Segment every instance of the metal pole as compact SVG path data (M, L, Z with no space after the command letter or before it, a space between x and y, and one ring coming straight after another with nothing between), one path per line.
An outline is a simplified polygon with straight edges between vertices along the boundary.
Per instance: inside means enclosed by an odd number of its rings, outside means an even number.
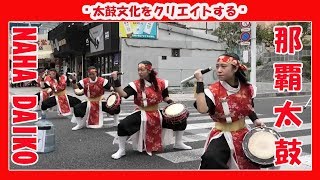
M311 96L306 104L305 103L304 109L305 109L309 106L311 106L309 104L311 100Z
M82 75L81 79L84 79L84 71L85 73L84 69L85 65L84 67L85 60L84 59L84 54L82 57L82 61L81 59L82 63L82 74L80 75Z
M207 29L208 31L207 25L207 21L206 24L206 35L207 33Z
M180 83L180 92L182 95L183 91L183 84ZM180 81L182 81L182 69L180 69Z
M252 85L256 86L256 26L257 26L256 22L252 22L251 25L251 68L250 77L250 81Z

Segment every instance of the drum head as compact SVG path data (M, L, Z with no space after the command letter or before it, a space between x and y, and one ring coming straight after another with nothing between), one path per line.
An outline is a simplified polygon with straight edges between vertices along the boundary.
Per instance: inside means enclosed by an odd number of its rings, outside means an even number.
M245 155L252 161L258 164L263 165L269 165L273 164L274 159L274 155L276 151L276 148L275 141L281 137L279 133L272 129L267 127L257 127L255 128L254 128L245 135L242 145Z
M113 105L115 104L113 103L115 103L117 98L116 95L113 94L109 96L107 100L107 106L109 106L109 107Z
M168 106L165 110L165 114L169 116L171 116L180 115L182 111L183 112L185 110L185 106L183 104L175 103L176 104L172 104Z

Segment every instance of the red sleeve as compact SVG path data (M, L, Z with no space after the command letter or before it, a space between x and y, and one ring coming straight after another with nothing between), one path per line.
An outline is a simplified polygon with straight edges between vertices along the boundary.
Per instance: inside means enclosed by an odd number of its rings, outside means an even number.
M56 88L57 92L58 92L62 91L66 89L66 78L63 74L63 76L60 76L60 79L58 84Z
M250 84L249 87L250 94L251 98L255 98L256 96L256 87L254 87L254 86Z
M41 79L40 75L37 80L37 84L40 86Z
M158 79L158 85L160 90L162 91L166 89L165 86L165 80L161 79Z

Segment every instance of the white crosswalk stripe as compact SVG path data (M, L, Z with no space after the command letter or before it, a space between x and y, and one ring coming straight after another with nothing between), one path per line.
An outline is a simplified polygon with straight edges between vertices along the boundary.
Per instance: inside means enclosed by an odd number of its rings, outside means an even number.
M188 121L206 120L208 119L208 115L199 114L198 112L192 112L194 111L190 112L189 116L190 118L188 118ZM119 115L119 120L122 120L127 116L133 113L122 113L122 111ZM104 120L105 122L113 120L113 116L112 115L108 116L109 115L104 114ZM263 114L257 114L259 116ZM192 116L194 118L191 118Z
M183 141L186 143L201 142L204 146L204 143L210 131L214 124L208 115L202 115L195 111L191 110L188 120L188 125L186 129L185 134L183 137ZM268 127L272 127L284 137L289 140L292 138L297 138L298 140L303 142L303 145L311 145L312 140L311 133L307 131L312 129L311 123L305 123L298 127L294 125L287 127L277 128L273 127L273 123L276 121L277 117L268 117L264 118L260 118L264 123L268 124ZM160 157L169 161L173 163L180 163L200 160L200 158L203 152L203 147L199 148L195 148L191 150L187 150L167 152L155 154ZM302 153L304 154L298 158L303 162L298 166L284 165L279 168L281 169L300 169L311 170L311 154L307 153ZM107 117L105 116L104 120L107 127L113 123L113 116ZM115 129L109 130L106 128L107 132L105 133L116 138L117 132ZM120 121L132 113L128 112L120 113L119 117ZM304 131L303 135L291 137L287 137L283 135L290 134L294 134ZM246 119L246 123L249 125L253 124L250 119ZM262 114L257 115L261 116Z

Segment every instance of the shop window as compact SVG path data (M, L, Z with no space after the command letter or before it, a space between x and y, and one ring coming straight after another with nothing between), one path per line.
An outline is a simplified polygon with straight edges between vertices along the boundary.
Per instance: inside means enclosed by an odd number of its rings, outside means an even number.
M172 57L180 57L180 49L172 49Z

